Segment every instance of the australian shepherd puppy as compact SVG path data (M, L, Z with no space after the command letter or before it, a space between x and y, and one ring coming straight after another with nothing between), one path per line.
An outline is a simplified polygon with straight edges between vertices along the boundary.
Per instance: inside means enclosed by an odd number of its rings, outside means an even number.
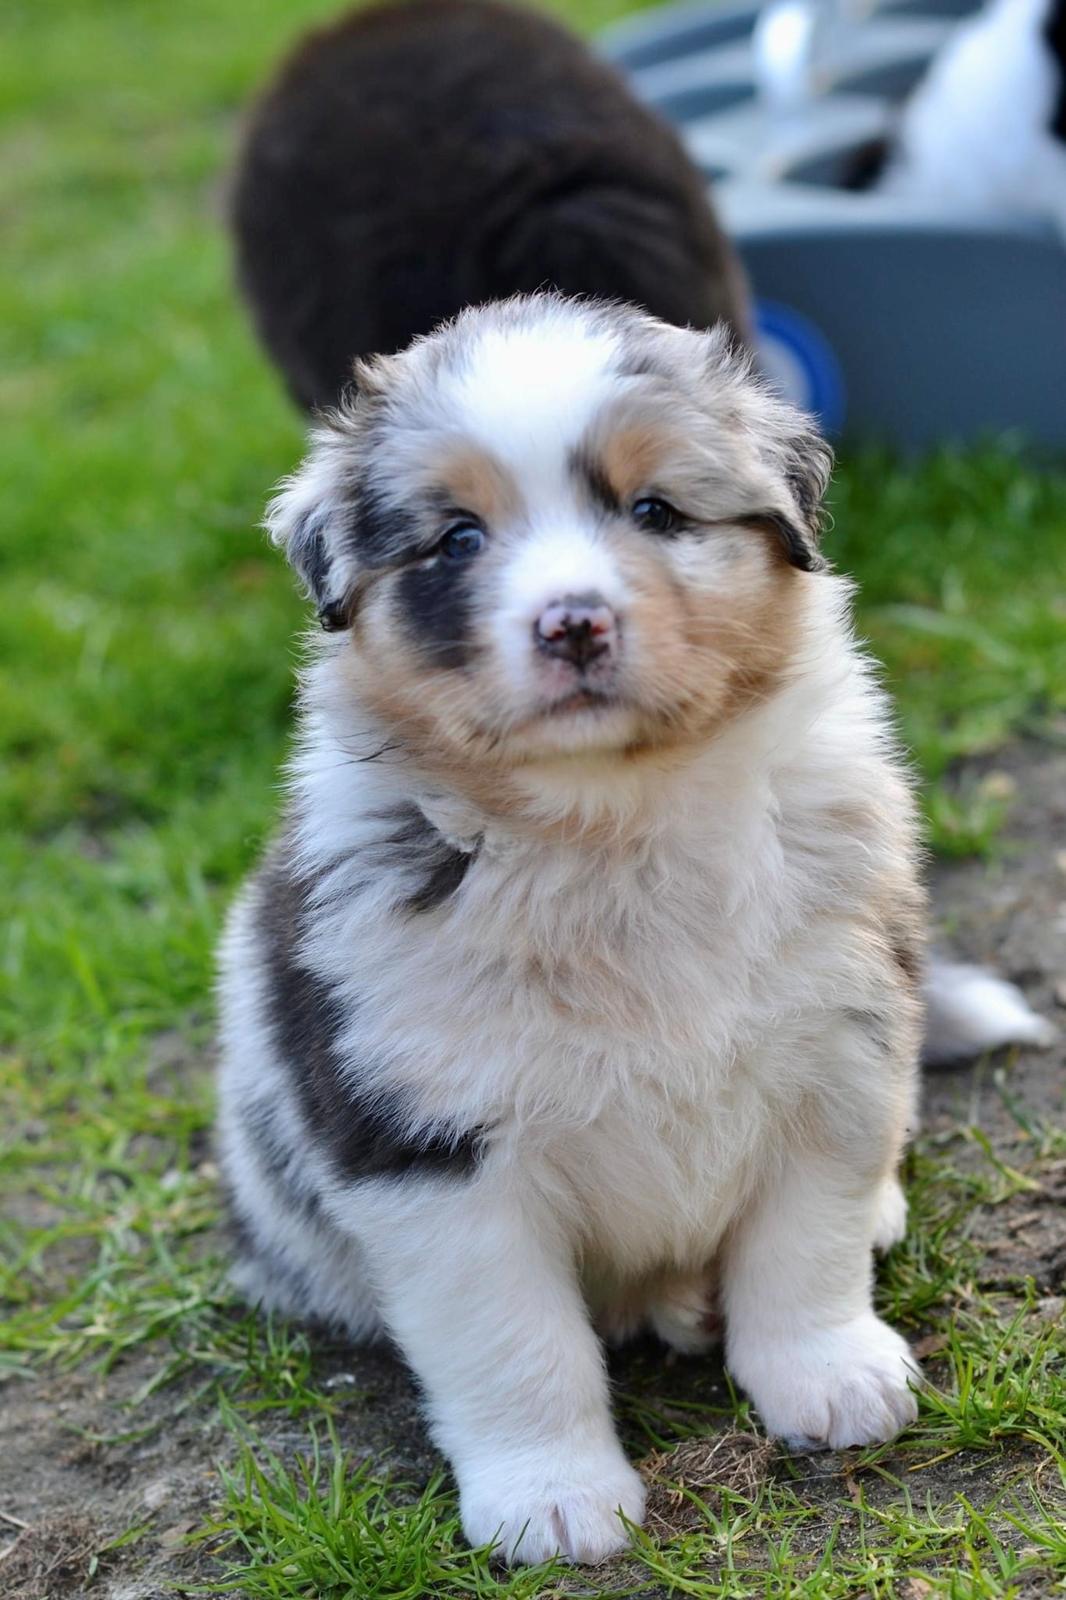
M435 1437L455 1468L466 1536L526 1563L557 1553L592 1563L623 1547L644 1495L613 1430L601 1343L648 1326L678 1350L702 1350L721 1321L728 1367L772 1433L800 1447L847 1447L889 1439L914 1415L917 1368L905 1342L872 1309L872 1252L901 1236L905 1206L895 1172L913 1114L920 1029L918 986L925 904L916 871L915 810L884 695L851 630L849 584L818 555L819 510L831 454L804 418L772 395L721 331L681 331L628 307L538 295L471 310L403 353L360 366L352 393L315 428L309 457L273 500L268 525L310 590L324 626L303 679L299 744L286 823L233 913L222 958L221 1149L241 1245L240 1283L261 1304L339 1322L358 1340L390 1334L419 1377Z
M358 9L304 38L288 57L250 114L235 174L232 208L240 279L262 337L300 405L332 404L350 375L352 358L396 351L468 306L544 288L632 302L671 322L707 327L722 317L746 337L747 307L741 267L716 222L704 180L671 128L635 96L618 73L569 31L536 12L490 0L410 0Z

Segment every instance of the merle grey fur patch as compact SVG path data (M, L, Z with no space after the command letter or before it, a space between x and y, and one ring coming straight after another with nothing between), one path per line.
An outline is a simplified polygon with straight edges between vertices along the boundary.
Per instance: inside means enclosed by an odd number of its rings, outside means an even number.
M388 566L404 556L414 555L418 548L418 523L412 512L401 507L387 506L371 484L363 484L354 491L350 502L346 536L351 548L356 551L362 564L369 567ZM374 448L371 441L366 449Z
M385 819L391 824L391 829L380 841L382 863L402 871L410 885L400 899L401 906L410 912L423 913L435 910L459 890L474 860L476 852L459 850L448 843L414 802L399 807Z
M317 1194L302 1172L297 1146L292 1139L293 1130L286 1130L281 1124L281 1107L272 1099L252 1102L245 1107L243 1115L244 1128L261 1173L287 1207L303 1216L307 1222L314 1223L321 1219L321 1204Z
M304 963L300 947L308 911L308 884L295 875L281 851L263 869L259 880L258 919L269 979L271 1018L278 1049L311 1135L324 1146L335 1170L345 1179L360 1180L416 1174L462 1177L477 1166L483 1143L483 1131L458 1129L440 1124L413 1126L409 1108L398 1094L361 1093L357 1066L341 1058L336 1045L348 1019L343 999ZM423 883L412 892L404 881L404 904L417 911L439 901L445 888L454 893L447 845L422 817L425 829L439 841L436 848L414 829L413 818L403 816L399 833L381 840L384 849L417 852L428 873ZM291 1158L274 1144L274 1170L292 1179Z
M298 521L288 539L288 558L305 583L308 593L321 607L329 597L328 584L330 565L327 542L328 513L320 507L308 512Z
M875 1011L848 1007L844 1009L843 1014L845 1018L871 1041L877 1050L887 1055L892 1051L892 1033L891 1020Z

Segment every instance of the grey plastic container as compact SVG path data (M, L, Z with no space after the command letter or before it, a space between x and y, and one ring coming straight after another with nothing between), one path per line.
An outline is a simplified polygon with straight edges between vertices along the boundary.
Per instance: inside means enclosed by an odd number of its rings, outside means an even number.
M602 50L628 73L637 92L678 124L691 154L713 183L716 206L741 251L755 288L767 366L799 402L818 412L828 430L911 448L984 438L1009 429L1054 450L1066 447L1066 241L1049 222L1017 216L945 216L912 203L847 186L864 154L891 134L899 104L962 16L977 9L973 0L882 0L865 21L840 31L831 57L821 60L815 94L802 110L788 117L773 113L757 95L751 36L761 7L699 1L655 9L616 26L602 39Z

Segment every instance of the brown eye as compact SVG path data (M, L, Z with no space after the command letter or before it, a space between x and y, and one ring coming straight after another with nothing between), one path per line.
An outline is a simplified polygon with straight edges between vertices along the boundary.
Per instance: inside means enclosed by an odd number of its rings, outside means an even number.
M449 561L460 562L466 560L478 554L485 545L485 533L476 523L465 521L456 523L445 532L439 544L440 553Z
M646 531L663 534L674 532L680 528L682 519L674 507L662 499L651 497L646 497L635 501L631 509L631 514L636 525Z

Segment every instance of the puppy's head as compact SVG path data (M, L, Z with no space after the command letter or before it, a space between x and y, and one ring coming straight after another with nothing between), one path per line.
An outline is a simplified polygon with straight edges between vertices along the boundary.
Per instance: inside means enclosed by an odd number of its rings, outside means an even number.
M816 550L819 508L830 470L831 454L803 417L773 397L729 348L725 333L680 331L625 307L571 302L547 294L474 309L399 355L359 367L352 397L317 430L306 463L273 500L267 524L307 584L325 627L342 632L345 690L394 728L399 738L442 760L516 765L585 751L630 758L638 751L706 741L724 721L774 688L796 647L803 591L822 564Z

